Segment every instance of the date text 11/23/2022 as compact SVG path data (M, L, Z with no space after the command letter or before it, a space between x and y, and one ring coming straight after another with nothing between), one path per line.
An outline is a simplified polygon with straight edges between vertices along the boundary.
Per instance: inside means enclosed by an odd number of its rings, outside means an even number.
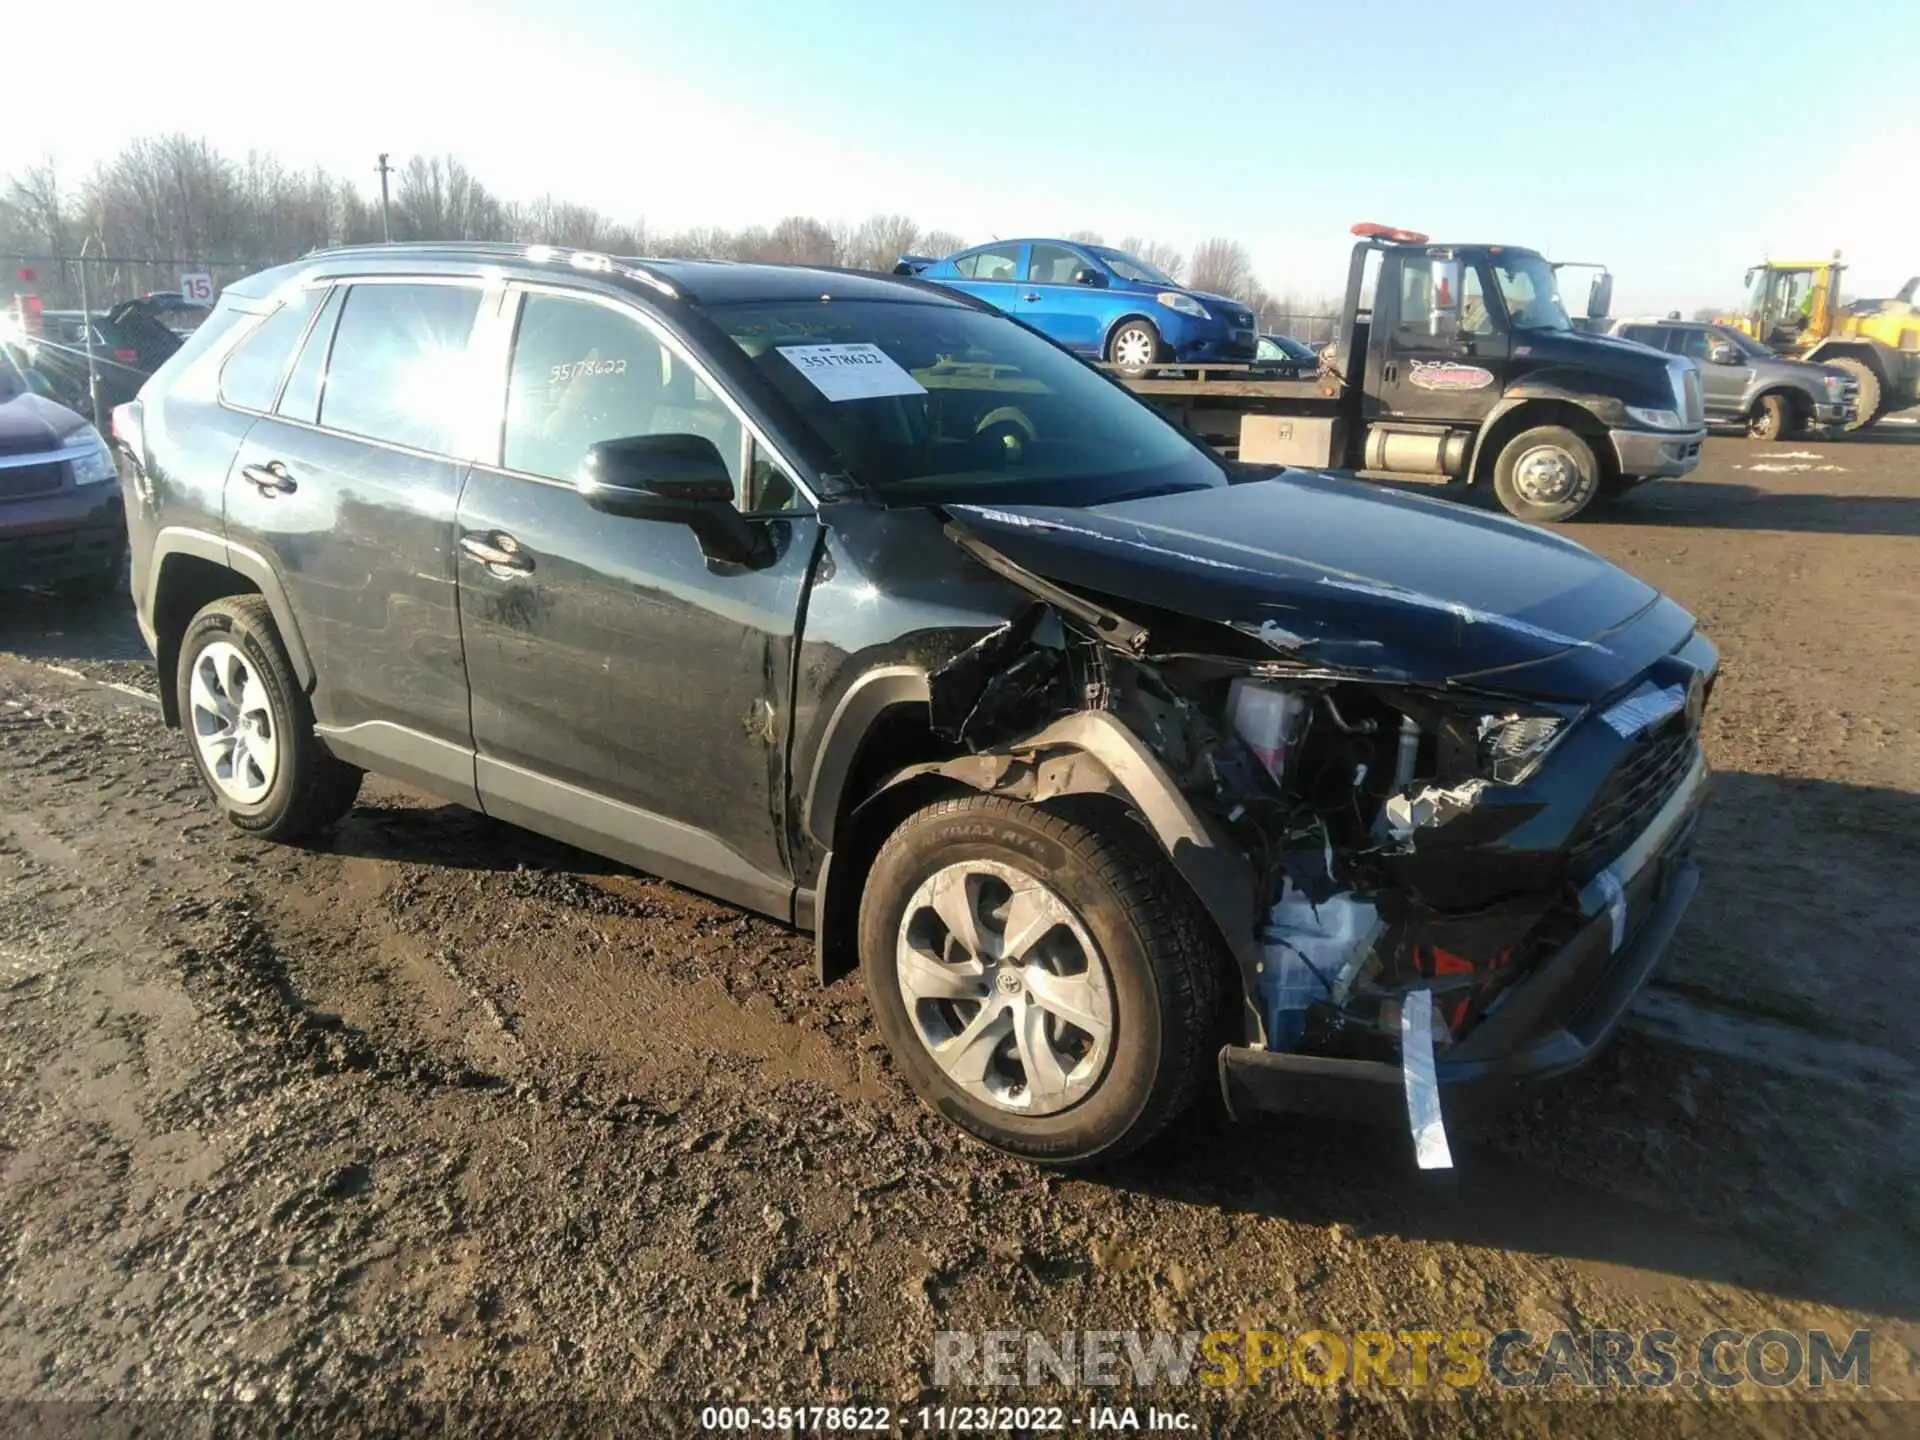
M1200 1429L1200 1422L1186 1411L1132 1406L1098 1405L1079 1411L1056 1405L984 1405L922 1406L912 1410L854 1404L829 1406L736 1404L704 1407L699 1417L702 1430L741 1433L875 1433L892 1431L897 1425L909 1433L949 1434L1032 1433L1068 1431L1190 1433Z

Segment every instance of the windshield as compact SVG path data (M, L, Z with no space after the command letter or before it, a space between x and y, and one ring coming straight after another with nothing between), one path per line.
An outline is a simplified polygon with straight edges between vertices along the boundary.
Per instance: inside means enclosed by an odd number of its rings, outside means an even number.
M1489 260L1513 328L1519 330L1569 331L1573 328L1560 299L1555 271L1539 255L1514 255L1490 256Z
M1130 281L1174 286L1178 283L1155 267L1125 252L1101 247L1089 247L1120 277Z
M954 306L878 301L833 301L714 306L708 313L858 482L884 499L910 503L996 499L1080 506L1226 483L1221 462L1095 370L1003 316Z

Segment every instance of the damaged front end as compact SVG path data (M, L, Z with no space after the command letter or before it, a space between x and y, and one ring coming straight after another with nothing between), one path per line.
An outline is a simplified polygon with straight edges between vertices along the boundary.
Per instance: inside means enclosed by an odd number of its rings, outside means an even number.
M1241 1036L1221 1053L1221 1080L1231 1106L1408 1122L1422 1166L1449 1164L1438 1096L1564 1071L1593 1053L1659 956L1696 882L1685 849L1706 778L1696 733L1714 663L1711 645L1693 636L1623 697L1601 707L1319 662L1312 642L1279 626L1221 623L1062 586L1023 568L952 519L946 533L968 554L1035 597L1025 611L928 676L933 729L967 754L914 769L1038 803L1078 792L1118 796L1149 826L1219 929L1243 980Z

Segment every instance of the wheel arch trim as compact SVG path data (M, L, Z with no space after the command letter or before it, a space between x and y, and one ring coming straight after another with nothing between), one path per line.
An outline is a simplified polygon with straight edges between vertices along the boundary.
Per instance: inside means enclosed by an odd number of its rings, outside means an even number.
M1004 749L905 767L876 789L874 800L914 781L935 775L985 794L999 794L1037 804L1066 795L1106 795L1123 801L1140 817L1209 918L1234 961L1242 984L1244 1032L1251 1044L1265 1043L1256 1000L1261 953L1254 933L1258 907L1252 866L1217 825L1194 808L1145 744L1115 716L1102 710L1071 714Z
M146 590L139 608L145 628L156 614L168 560L177 555L201 559L241 575L254 585L267 602L302 690L311 693L316 674L283 582L270 561L260 553L206 531L184 526L167 526L158 531L151 549Z

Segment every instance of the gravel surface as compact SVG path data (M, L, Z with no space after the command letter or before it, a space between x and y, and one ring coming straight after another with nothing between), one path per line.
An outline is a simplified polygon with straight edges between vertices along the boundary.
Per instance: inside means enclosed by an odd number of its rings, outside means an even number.
M696 1431L703 1402L919 1404L980 1398L1173 1405L1230 1434L1532 1432L1538 1419L1489 1386L1408 1407L1406 1392L1351 1386L1302 1409L1300 1389L955 1393L932 1385L938 1330L1674 1329L1685 1346L1714 1329L1874 1330L1871 1391L1843 1386L1807 1410L1684 1386L1610 1412L1609 1432L1653 1435L1722 1428L1900 1432L1920 1391L1920 1000L1904 986L1920 922L1920 426L1859 440L1771 445L1716 438L1697 477L1649 486L1569 533L1676 595L1721 646L1726 667L1705 732L1716 788L1699 846L1707 878L1667 964L1606 1056L1518 1110L1454 1131L1455 1173L1422 1176L1405 1135L1298 1121L1231 1125L1211 1107L1138 1157L1090 1178L1059 1178L974 1148L911 1100L877 1042L858 977L818 989L809 940L774 924L377 780L323 848L274 848L229 830L201 798L181 741L161 728L144 651L125 606L0 597L0 1400L154 1402L117 1411L160 1431L429 1422L650 1434ZM53 1407L16 1417L59 1429L97 1413Z

